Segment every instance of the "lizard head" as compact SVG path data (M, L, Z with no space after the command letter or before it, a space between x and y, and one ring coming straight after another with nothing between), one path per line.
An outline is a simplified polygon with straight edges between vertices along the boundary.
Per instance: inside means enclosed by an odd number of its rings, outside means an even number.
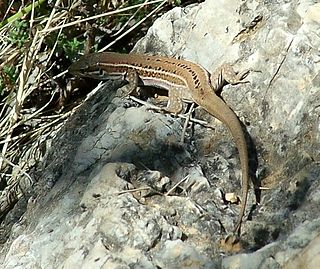
M107 75L103 69L101 69L99 62L99 53L94 53L92 54L88 54L83 56L77 61L71 64L69 68L68 67L68 72L75 76L82 77L89 77L100 80L104 80L108 79Z

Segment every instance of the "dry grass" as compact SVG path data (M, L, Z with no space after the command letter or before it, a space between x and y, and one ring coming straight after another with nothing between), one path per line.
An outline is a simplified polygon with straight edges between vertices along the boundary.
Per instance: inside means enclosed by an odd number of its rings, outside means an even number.
M0 95L0 217L3 217L24 194L37 180L29 175L31 170L37 163L42 161L48 147L49 142L75 108L71 104L76 103L74 99L68 101L68 96L73 95L67 90L71 88L66 70L73 58L65 51L61 50L61 42L63 36L67 36L68 41L76 38L85 42L84 34L89 22L93 28L97 28L97 19L104 23L103 28L110 31L110 42L104 45L101 51L109 48L117 42L119 43L133 31L139 29L148 18L153 17L166 5L166 1L161 0L151 1L124 7L124 3L129 1L110 1L100 7L99 11L107 10L105 12L93 15L97 10L89 10L90 2L86 5L77 0L66 6L66 1L56 0L49 12L39 7L44 6L48 9L47 3L41 0L29 4L22 12L18 12L13 16L6 12L9 19L0 24L0 76L2 88ZM17 27L17 21L25 23L25 33L19 33L16 38L20 39L19 34L26 36L26 40L13 40L12 33ZM143 10L145 14L142 18L137 19ZM85 13L90 15L85 17Z

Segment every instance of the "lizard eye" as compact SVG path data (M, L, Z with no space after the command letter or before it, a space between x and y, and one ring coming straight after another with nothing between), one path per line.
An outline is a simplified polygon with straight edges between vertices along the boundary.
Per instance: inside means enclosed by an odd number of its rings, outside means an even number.
M99 69L98 72L99 72L99 76L102 77L104 76L104 70L103 69Z

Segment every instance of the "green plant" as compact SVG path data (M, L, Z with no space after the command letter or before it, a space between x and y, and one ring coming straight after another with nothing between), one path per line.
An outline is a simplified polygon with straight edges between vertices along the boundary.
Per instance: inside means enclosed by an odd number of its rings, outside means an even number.
M84 47L85 41L80 41L76 38L74 38L70 40L64 35L62 35L61 34L60 39L58 42L58 47L64 51L66 55L66 57L72 60L74 60L76 59L79 52L84 50Z
M12 66L4 66L0 73L0 95L3 95L6 85L11 85L15 83L17 79L18 76L16 67Z
M28 24L26 21L22 20L18 20L14 22L13 23L12 27L8 34L8 38L10 42L17 46L18 48L22 48L25 44L27 41L29 37L29 29Z

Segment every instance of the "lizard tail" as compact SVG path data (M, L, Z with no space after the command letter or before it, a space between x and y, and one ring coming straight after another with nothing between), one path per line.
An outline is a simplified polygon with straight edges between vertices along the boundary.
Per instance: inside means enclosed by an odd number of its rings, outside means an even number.
M199 105L205 109L210 114L218 119L225 124L228 128L232 135L239 153L242 175L242 202L239 216L234 229L232 232L239 235L243 218L245 213L246 206L249 186L249 167L248 152L247 145L242 127L238 118L236 115L221 98L214 94L210 94L210 96L206 96L205 98L201 98L201 104L199 101Z

